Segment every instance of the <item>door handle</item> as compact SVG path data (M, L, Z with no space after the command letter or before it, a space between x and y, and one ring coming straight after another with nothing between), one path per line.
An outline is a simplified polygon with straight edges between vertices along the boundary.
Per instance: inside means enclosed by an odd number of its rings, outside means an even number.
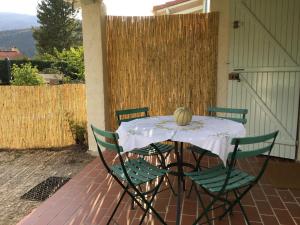
M240 78L239 74L240 76L240 74L236 72L231 72L230 74L229 72L229 76L228 79L231 80L237 80L239 83L241 81Z

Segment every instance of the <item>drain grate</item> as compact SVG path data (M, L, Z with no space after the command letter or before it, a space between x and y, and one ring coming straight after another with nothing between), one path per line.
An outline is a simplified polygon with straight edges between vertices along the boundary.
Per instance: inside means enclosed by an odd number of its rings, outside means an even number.
M35 201L43 201L49 197L53 194L61 187L67 182L71 179L68 177L50 177L48 178L37 185L28 191L28 192L21 196L21 199L23 199Z

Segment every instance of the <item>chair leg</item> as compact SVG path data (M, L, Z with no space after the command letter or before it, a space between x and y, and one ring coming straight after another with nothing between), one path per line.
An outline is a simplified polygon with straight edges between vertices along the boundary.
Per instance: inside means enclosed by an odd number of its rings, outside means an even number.
M177 195L174 189L173 188L173 187L170 180L168 176L166 175L167 182L169 185L174 196L178 196Z
M240 207L246 221L248 225L250 225L250 222L248 218L244 208L240 201L240 197L239 197L237 192L235 190L233 191L235 195L235 196L238 200L238 203Z
M127 191L128 191L128 185L122 194L116 206L109 219L107 223L107 225L109 225L118 208Z
M145 210L142 204L136 199L134 194L129 191L129 185L125 186L116 176L112 174L112 175L117 182L124 190L131 198L133 201L134 202L144 211L145 211ZM138 188L134 188L136 192L137 189ZM143 201L145 199L144 197Z
M199 160L198 159L196 155L192 150L191 153L192 151L192 155L195 161Z
M134 200L132 200L131 205L131 210L134 210L135 208L135 204ZM142 188L140 184L138 187L142 193ZM149 183L152 184L152 181Z
M223 207L224 211L226 211L226 202L228 205L229 200L228 202L228 191L225 195L225 200L227 201L223 203L225 203ZM232 210L228 213L230 213L231 216L232 214ZM230 204L229 203L229 205L230 205Z
M202 153L197 159L197 156L196 155L193 151L192 154L196 162L195 170L197 170L201 171L200 163L202 158L204 157L205 153L206 152ZM191 194L193 186L194 186L194 182L193 182L190 188L189 192L187 196L187 198L189 198Z
M165 166L165 164L164 166L162 161L164 161L160 159L159 155L156 155L159 162L163 169Z
M219 198L215 197L217 198L214 198L208 206L204 209L206 211L200 215L193 223L193 225L195 225L202 219L206 212L207 215L207 212L213 205L217 200Z
M192 184L190 188L189 192L187 196L187 198L190 198L191 193L194 186L195 186L194 182L192 182Z
M114 175L112 175L123 189L124 189L124 192L128 194L137 205L145 212L146 212L150 209L155 215L163 225L167 225L161 217L159 213L150 205L152 204L147 204L148 202L144 195L143 196L136 187L132 187L136 193L137 193L144 203L146 203L149 208L147 211L146 210L142 204L135 198L136 196L128 190L129 188L129 186L127 186L125 187L123 183L118 180ZM153 195L155 196L160 187L165 176L162 176L160 180L158 186L157 184L157 189L155 194ZM124 197L123 195L124 193L121 195ZM108 222L107 225L109 224ZM119 206L119 203L118 204Z
M134 200L132 200L131 203L131 210L134 210L135 208Z
M203 157L205 156L206 152L203 152L198 158L196 161L196 169L199 169L200 172L201 170L200 164Z
M204 212L203 212L207 220L207 223L210 225L211 225L210 218L209 220L208 212L209 208L205 208L205 206L199 193L199 191L195 183L193 182L195 189L197 195L202 208L203 208Z
M198 217L193 223L193 225L195 225L202 219L205 214L206 218L209 218L207 213L213 206L213 204L221 199L220 197L221 197L223 193L219 192L218 194L214 196L210 195L211 196L214 198L212 200L204 210L204 213L203 213L199 216ZM198 199L200 196L200 199L199 200L203 208L204 204L202 200L198 191L195 192L198 193ZM210 220L209 222L208 220L207 223L211 224ZM196 183L195 186L196 188ZM200 200L201 198L201 202Z
M167 153L165 157L166 158L170 155L171 151L167 152Z
M233 203L232 201L232 203L219 218L221 219L229 212L231 212L234 206L239 203L240 199L242 199L243 196L251 189L252 185L250 185L247 189L238 196L238 199L237 197Z
M155 189L150 200L146 203L147 205L147 207L143 215L139 224L140 225L142 224L146 216L148 211L149 211L149 205L151 205L154 199L154 198L156 195L159 189L160 185L158 185ZM159 184L161 184L163 180L164 177L163 176L159 182Z
M147 206L147 207L145 210L143 207L144 213L144 214L140 222L141 225L148 211L150 210L154 213L157 218L162 224L167 225L156 210L151 206L152 202L158 191L163 181L164 177L165 176L161 177L156 189L154 191L152 197L150 201L147 201L144 195L143 195L137 190L136 190L140 197Z

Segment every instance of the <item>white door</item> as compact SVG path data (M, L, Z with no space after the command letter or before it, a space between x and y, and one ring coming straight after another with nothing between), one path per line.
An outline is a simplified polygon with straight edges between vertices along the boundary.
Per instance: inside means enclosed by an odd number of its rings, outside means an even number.
M231 0L231 24L230 68L231 72L238 74L240 81L236 80L228 80L228 107L245 108L249 109L248 120L246 127L248 135L259 135L279 129L280 133L272 155L285 158L295 159L296 155L297 141L297 131L299 111L300 77L300 0ZM231 76L231 79L237 78L237 76Z

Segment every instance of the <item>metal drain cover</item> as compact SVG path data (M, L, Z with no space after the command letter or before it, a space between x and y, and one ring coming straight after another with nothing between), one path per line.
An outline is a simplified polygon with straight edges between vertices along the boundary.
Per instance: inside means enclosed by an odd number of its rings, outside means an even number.
M21 199L23 199L35 201L43 201L49 197L53 194L61 187L67 182L71 179L68 177L50 177L48 178L37 185L28 191L28 192L21 196Z

